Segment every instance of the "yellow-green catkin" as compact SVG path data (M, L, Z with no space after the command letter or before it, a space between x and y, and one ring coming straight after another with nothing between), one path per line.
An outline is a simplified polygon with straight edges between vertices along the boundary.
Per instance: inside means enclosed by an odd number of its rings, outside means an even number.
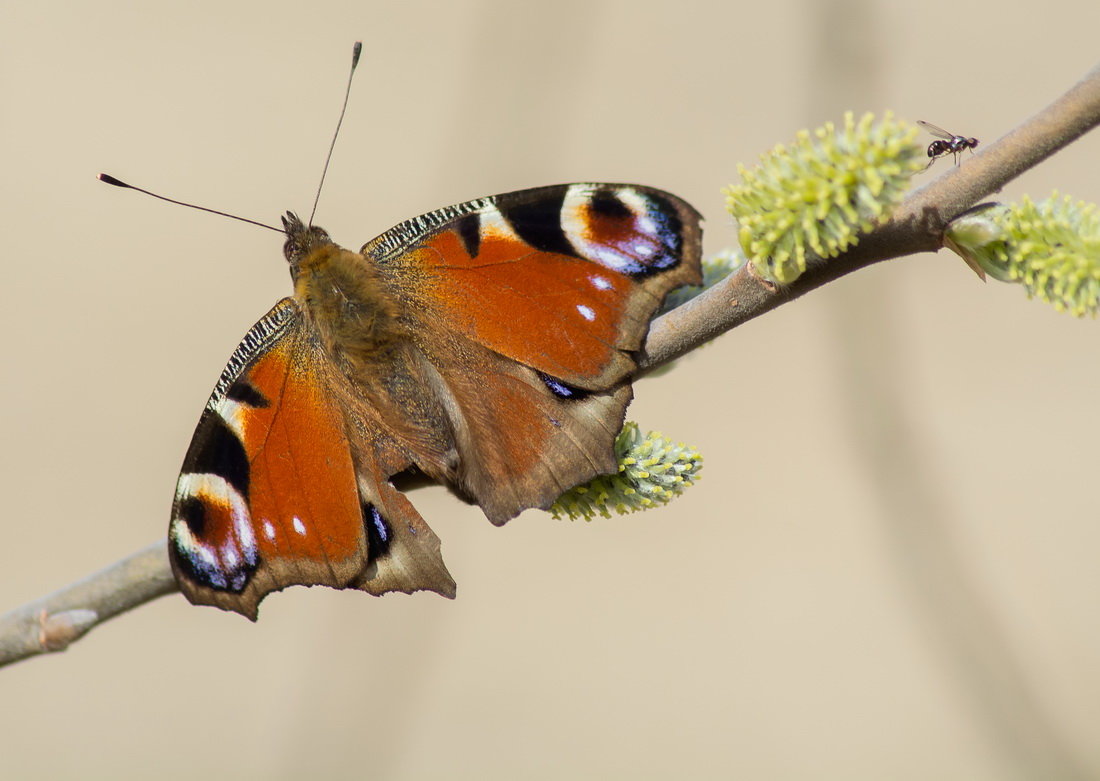
M761 156L761 163L751 170L738 166L743 183L726 189L728 211L738 220L740 244L754 271L764 279L781 284L790 284L805 270L808 256L834 257L857 243L859 234L868 230L890 214L909 186L911 176L926 166L926 151L916 142L918 128L897 120L888 111L878 123L870 112L857 121L849 111L840 129L829 123L813 132L801 130L791 146L780 145Z
M636 423L627 422L616 440L615 449L619 465L617 474L600 476L563 494L549 510L556 519L591 520L596 516L611 517L612 512L624 514L667 504L697 480L702 466L702 458L695 449L666 439L656 432L642 433Z
M1021 283L1030 297L1036 297L1050 304L1058 311L1064 311L1078 317L1095 316L1100 309L1100 216L1096 206L1054 193L1050 198L1034 204L1026 195L1019 204L996 204L969 213L952 222L947 231L945 244L998 281Z

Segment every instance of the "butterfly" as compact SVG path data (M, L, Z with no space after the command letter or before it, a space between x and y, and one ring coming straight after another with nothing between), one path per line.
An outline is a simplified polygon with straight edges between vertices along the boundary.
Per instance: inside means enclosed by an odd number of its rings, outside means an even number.
M612 446L633 393L629 381L651 320L666 294L676 286L700 283L701 216L679 197L649 187L618 184L569 184L516 191L443 208L396 225L355 252L336 245L325 231L288 212L282 221L294 295L280 301L248 331L228 361L200 418L178 479L169 529L169 555L177 582L191 603L212 605L256 619L264 595L292 585L321 585L379 593L428 590L453 598L456 586L440 555L440 541L396 485L413 473L444 483L479 506L492 523L500 525L529 507L546 508L567 489L617 468Z

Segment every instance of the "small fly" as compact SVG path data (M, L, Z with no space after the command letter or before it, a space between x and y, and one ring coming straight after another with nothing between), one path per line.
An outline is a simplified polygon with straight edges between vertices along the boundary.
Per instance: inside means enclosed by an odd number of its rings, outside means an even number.
M972 150L978 146L978 139L954 134L923 120L918 120L918 124L927 130L930 134L937 136L937 140L932 141L927 148L927 154L930 159L927 168L937 159L950 153L954 156L955 164L959 163L959 155L966 149Z

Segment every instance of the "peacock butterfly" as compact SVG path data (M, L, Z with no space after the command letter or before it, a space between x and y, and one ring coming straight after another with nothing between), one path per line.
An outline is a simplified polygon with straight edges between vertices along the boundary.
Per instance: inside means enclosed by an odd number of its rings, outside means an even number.
M617 184L570 184L517 191L446 207L397 225L355 252L336 246L325 231L289 213L283 219L294 296L282 300L251 328L230 358L201 416L178 480L169 531L170 560L180 588L192 603L213 605L254 618L265 594L295 584L361 589L374 594L430 590L451 598L456 587L440 556L440 541L390 479L414 468L479 504L491 522L501 524L530 507L546 508L567 489L616 468L612 445L633 392L628 379L652 318L668 290L700 282L700 214L675 195L647 187Z
M632 352L641 348L651 319L670 289L700 282L701 217L689 204L666 192L632 184L570 184L523 190L449 206L401 223L354 252L337 246L325 231L288 212L281 224L295 295L280 301L249 330L228 361L198 422L177 483L168 536L170 562L180 588L192 603L219 606L255 620L265 594L296 584L360 589L375 594L429 590L453 598L456 586L441 558L439 540L393 481L411 470L446 484L477 505L498 526L530 507L548 508L565 490L616 468L613 444L631 397ZM136 189L103 173L108 184ZM360 44L355 44L351 71L359 59Z

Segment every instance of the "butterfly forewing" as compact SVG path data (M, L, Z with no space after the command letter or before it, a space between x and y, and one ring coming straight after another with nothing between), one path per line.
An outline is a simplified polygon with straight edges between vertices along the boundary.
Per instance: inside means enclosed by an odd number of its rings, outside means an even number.
M347 414L332 387L325 358L303 322L296 304L287 298L252 328L232 357L201 418L179 479L169 536L171 560L181 586L192 602L217 605L255 618L258 604L266 593L296 584L344 587L362 582L378 589L364 569L368 562L386 562L409 555L404 540L420 518L390 518L384 496L360 497L360 471L378 479L369 454L353 449L347 434ZM427 577L405 574L385 580L386 591L434 588L453 594L453 584L439 560ZM438 542L425 525L419 539L433 547L438 561Z
M398 226L364 247L408 303L410 317L457 331L503 356L585 390L606 390L622 380L635 366L628 352L640 348L650 319L666 293L676 286L699 282L700 227L698 213L679 198L659 190L634 185L576 184L532 189L481 199L434 212Z

